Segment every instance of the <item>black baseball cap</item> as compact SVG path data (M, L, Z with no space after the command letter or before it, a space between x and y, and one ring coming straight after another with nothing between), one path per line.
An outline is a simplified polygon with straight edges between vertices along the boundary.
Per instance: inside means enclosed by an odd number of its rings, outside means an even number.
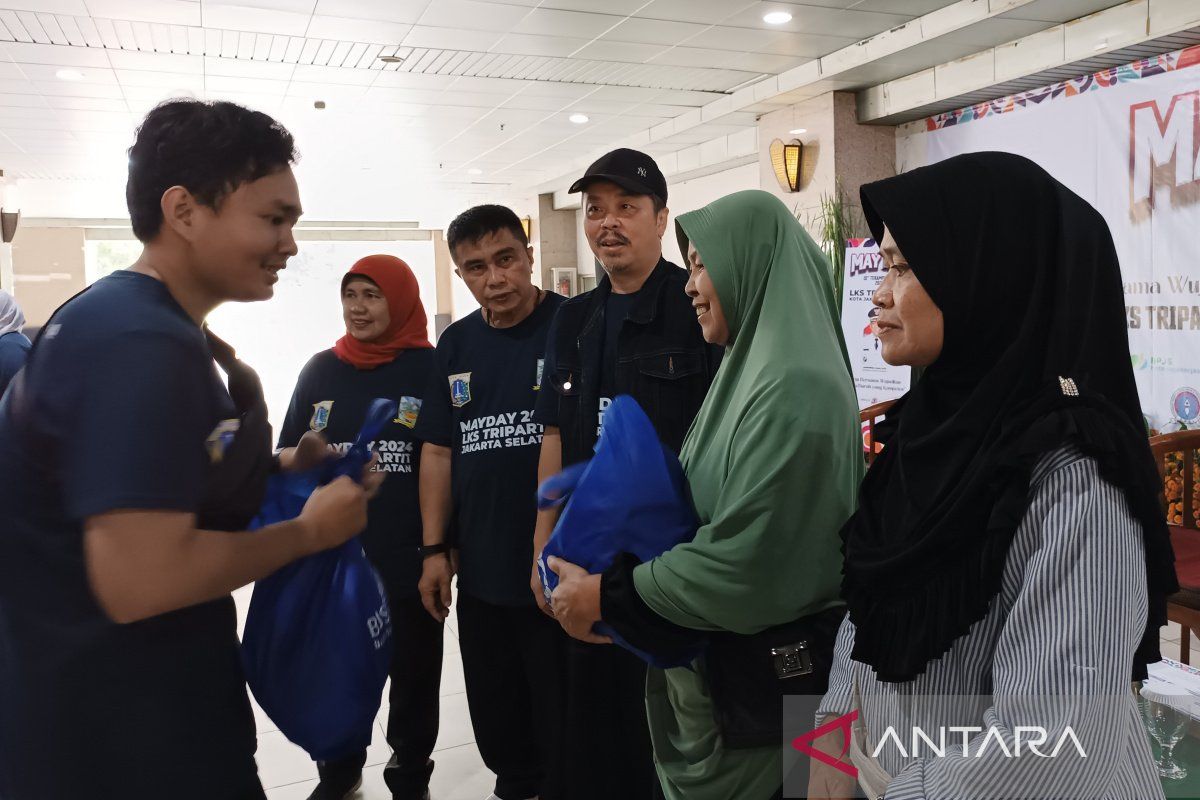
M616 184L627 191L641 195L655 195L665 204L667 200L667 182L654 160L647 154L627 148L621 148L612 151L601 157L588 168L583 176L570 187L569 192L574 193L584 191L588 184L596 180L606 180Z

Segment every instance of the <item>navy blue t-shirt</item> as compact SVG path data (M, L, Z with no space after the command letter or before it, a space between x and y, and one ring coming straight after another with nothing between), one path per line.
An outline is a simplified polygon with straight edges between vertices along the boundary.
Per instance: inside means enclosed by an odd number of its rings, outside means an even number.
M399 402L398 414L371 446L380 459L379 469L387 474L382 487L369 506L368 525L361 537L365 552L394 592L406 586L416 596L422 565L418 547L422 544L418 473L420 443L413 434L434 367L432 348L402 350L393 361L363 371L339 359L331 349L314 355L300 373L279 438L279 447L292 447L309 429L323 434L329 444L345 452L356 438L372 400L385 397Z
M24 364L31 346L29 339L22 332L11 332L0 336L0 395L2 395L13 378L20 370Z
M436 348L434 376L425 397L416 433L422 440L451 449L453 510L450 536L461 552L457 587L471 596L496 605L525 606L535 603L529 588L536 509L537 470L543 427L532 420L535 403L541 389L547 332L555 311L565 298L550 292L527 318L512 328L492 328L478 311L446 328Z
M0 407L0 679L0 795L16 797L153 796L164 769L173 779L169 793L181 797L249 796L256 786L254 725L240 664L234 604L230 596L132 624L119 625L106 618L90 589L83 550L83 523L92 516L123 509L199 512L210 467L221 458L224 431L239 417L214 363L203 332L157 279L123 270L103 279L58 312L29 357L21 403L9 391Z

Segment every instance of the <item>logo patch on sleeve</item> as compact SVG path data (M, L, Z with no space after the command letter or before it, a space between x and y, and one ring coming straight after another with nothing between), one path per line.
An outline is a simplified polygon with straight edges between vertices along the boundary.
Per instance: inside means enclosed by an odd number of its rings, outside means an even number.
M309 426L312 431L317 432L324 431L327 427L329 422L334 401L332 400L327 400L313 404L314 412L310 420Z

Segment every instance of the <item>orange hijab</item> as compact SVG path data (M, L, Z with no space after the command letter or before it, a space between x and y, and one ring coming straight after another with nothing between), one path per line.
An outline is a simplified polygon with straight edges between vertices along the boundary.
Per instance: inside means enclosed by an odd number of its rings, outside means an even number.
M380 337L370 342L359 341L348 333L339 339L333 349L338 358L361 370L371 369L394 360L401 350L433 347L428 339L426 314L420 299L418 282L410 267L401 259L388 255L371 255L357 261L342 280L342 288L354 277L363 277L377 284L387 302L391 322Z

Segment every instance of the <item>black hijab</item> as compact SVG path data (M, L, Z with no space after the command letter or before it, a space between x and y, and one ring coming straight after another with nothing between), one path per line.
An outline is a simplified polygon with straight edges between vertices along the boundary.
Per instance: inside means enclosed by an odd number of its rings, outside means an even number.
M862 187L861 201L874 237L881 240L886 223L911 269L944 315L944 351L889 414L877 434L886 445L863 481L858 509L843 529L845 568L843 591L856 632L853 659L872 665L881 681L903 682L920 674L983 617L999 591L1008 549L1028 506L1030 473L1042 455L1071 444L1098 462L1103 478L1122 490L1144 533L1149 597L1147 628L1131 668L1135 679L1145 676L1145 664L1159 660L1158 630L1166 621L1166 596L1177 588L1158 475L1150 452L1129 355L1123 293L1117 256L1107 225L1097 211L1030 160L1005 153L977 153L957 157Z

